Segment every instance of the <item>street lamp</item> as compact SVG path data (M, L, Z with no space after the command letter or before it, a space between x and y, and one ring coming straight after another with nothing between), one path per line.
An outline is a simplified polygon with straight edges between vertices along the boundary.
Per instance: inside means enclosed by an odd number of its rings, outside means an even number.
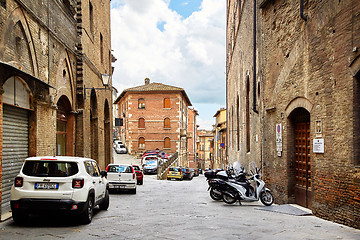
M86 91L87 89L102 90L107 90L110 84L110 80L112 76L109 74L101 74L101 77L102 83L104 87L105 88L93 88L95 87L90 88L86 88L85 84L84 86L84 99L86 99Z

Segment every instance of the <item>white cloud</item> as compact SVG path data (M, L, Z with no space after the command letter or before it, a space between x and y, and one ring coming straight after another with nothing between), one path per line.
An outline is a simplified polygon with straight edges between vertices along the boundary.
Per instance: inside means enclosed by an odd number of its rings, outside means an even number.
M225 106L225 26L226 2L217 0L203 0L200 10L195 12L185 20L177 13L168 8L169 0L128 0L119 1L113 0L111 12L112 38L112 46L114 56L119 60L114 64L115 68L113 79L113 84L120 92L127 88L144 84L144 79L148 77L154 82L159 82L184 88L194 106L198 109L201 119L207 119L214 121L212 117L215 112L208 113L206 109L197 108L197 103L210 103ZM157 28L158 24L163 24L163 31Z

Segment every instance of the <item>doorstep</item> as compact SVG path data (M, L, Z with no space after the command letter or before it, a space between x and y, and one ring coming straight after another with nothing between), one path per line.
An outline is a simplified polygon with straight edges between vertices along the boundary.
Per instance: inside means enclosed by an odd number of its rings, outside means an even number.
M11 218L12 216L12 212L10 211L8 212L7 212L1 215L0 223L1 222L5 221Z

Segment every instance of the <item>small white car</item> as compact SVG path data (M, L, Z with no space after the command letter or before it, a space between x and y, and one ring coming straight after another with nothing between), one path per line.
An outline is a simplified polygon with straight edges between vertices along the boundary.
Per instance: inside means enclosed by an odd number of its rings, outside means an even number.
M126 154L127 152L127 150L124 144L117 144L117 146L115 148L115 152L118 154L122 153Z
M113 148L116 149L117 146L124 143L121 142L123 141L118 140L115 140L113 144Z
M134 168L130 165L124 164L109 164L106 169L107 173L107 178L109 182L109 190L129 190L131 193L136 194L136 186L137 182L136 175Z
M96 161L88 158L61 156L52 156L50 157L32 157L25 160L20 172L15 179L14 184L11 189L11 205L13 220L17 223L21 223L25 222L30 214L55 214L76 215L80 218L81 222L86 224L91 222L93 215L93 209L97 205L103 210L107 210L109 206L109 201L108 182L106 178L106 171L101 171Z

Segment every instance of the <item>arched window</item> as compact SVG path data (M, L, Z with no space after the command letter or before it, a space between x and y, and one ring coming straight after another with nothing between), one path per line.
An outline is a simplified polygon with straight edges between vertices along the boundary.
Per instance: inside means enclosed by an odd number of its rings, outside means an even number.
M170 108L170 99L168 98L164 98L164 108Z
M138 108L141 109L145 109L145 99L141 98L139 99L138 100Z
M138 127L140 129L144 129L145 127L145 119L143 118L139 118Z
M166 137L164 140L164 149L170 149L171 147L171 145L170 138Z
M66 96L63 96L58 99L57 105L56 140L56 155L63 156L69 156L73 155L73 139L72 134L73 136L74 117L71 113L71 104Z
M141 149L145 149L145 139L142 137L139 138L139 143L138 148Z
M169 118L165 118L164 121L164 128L171 128L170 121L170 119Z

